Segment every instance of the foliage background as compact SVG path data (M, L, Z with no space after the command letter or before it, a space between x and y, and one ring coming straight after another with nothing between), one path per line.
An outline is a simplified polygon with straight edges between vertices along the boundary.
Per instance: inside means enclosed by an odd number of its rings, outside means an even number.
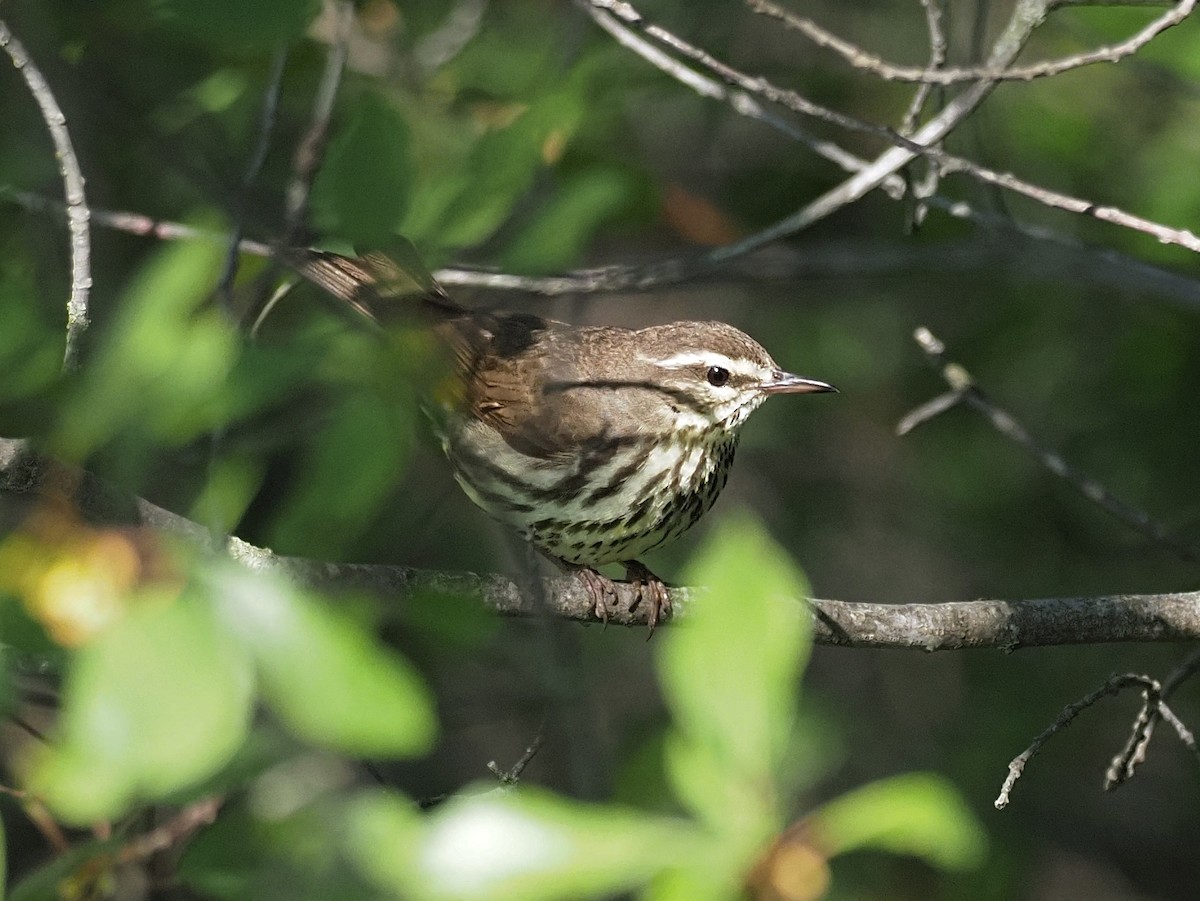
M837 384L838 399L769 403L749 426L725 497L698 529L717 539L751 508L805 571L817 597L901 602L1148 592L1192 587L1196 569L1109 519L968 413L957 409L901 439L892 430L903 413L942 390L909 337L927 324L1001 403L1074 464L1183 534L1195 534L1200 494L1200 363L1195 256L1132 233L1040 207L953 176L943 189L1003 219L1041 226L1172 269L1188 287L1169 288L1082 249L1030 241L933 212L910 234L904 207L876 192L737 271L644 293L550 299L462 289L464 303L535 309L561 319L633 326L681 318L722 318L760 338L784 367ZM470 264L533 274L684 253L764 228L842 178L799 145L686 90L617 46L572 4L539 1L363 3L312 204L313 237L346 244L394 231L411 238L431 265ZM138 332L128 310L157 301L144 268L164 251L157 241L96 229L90 353L100 374L66 396L56 384L68 283L63 226L54 216L5 203L0 225L0 434L37 436L133 491L282 553L453 570L527 566L526 556L459 495L410 402L420 371L384 360L310 295L234 361L201 326L221 266L217 252L189 265L181 253L152 287L191 293L195 311L182 335ZM934 655L815 648L803 692L816 748L800 810L873 779L919 769L940 772L959 789L991 838L989 858L973 874L946 876L909 859L855 854L835 864L833 897L1185 898L1197 883L1195 763L1163 733L1134 783L1109 796L1097 787L1136 707L1131 696L1093 710L1037 757L1003 813L990 807L1008 763L1064 706L1119 671L1166 673L1181 654L1176 646L1114 646ZM281 198L310 113L333 23L311 3L6 2L3 15L41 65L65 110L94 205L270 238L281 234ZM649 762L664 714L649 647L634 632L486 619L417 604L392 619L388 633L434 686L443 732L430 756L386 770L411 796L432 798L485 775L486 762L515 760L546 717L546 744L524 777L579 798L652 801L658 781ZM1004 171L1184 228L1200 216L1200 28L1190 19L1129 60L1000 88L951 140L953 150ZM642 11L720 56L870 121L897 121L912 89L878 82L727 0L662 1ZM0 74L0 171L7 186L57 197L60 184L40 119L15 75ZM927 42L918 4L879 0L863 4L805 3L802 12L888 58L922 64ZM1144 9L1074 8L1056 13L1031 43L1029 58L1051 57L1120 37L1150 16ZM975 60L1007 6L984 1L951 11L952 58ZM260 173L245 186L275 49L289 45L276 128ZM31 829L6 809L14 869L28 868L40 853ZM695 535L650 563L671 580L703 538ZM447 23L454 9L480 13L457 46ZM878 141L838 134L844 145L870 157ZM246 260L238 284L247 292L264 264ZM1187 688L1176 700L1186 722L1200 712ZM174 368L146 347L176 348ZM214 458L206 436L227 423ZM787 277L755 277L778 262Z

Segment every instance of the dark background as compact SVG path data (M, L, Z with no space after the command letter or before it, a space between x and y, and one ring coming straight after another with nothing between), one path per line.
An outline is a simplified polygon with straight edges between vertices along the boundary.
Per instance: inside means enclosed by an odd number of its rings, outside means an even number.
M837 384L840 396L773 400L751 420L725 495L692 535L646 562L670 581L706 532L720 534L738 507L753 511L806 572L817 598L904 603L1190 590L1197 568L1109 517L963 407L899 438L893 430L904 413L946 389L910 336L927 325L998 402L1073 465L1184 538L1196 537L1200 501L1200 342L1195 255L951 175L937 189L994 219L971 225L933 209L914 231L907 206L877 192L762 253L690 282L637 293L541 299L524 293L458 289L453 296L472 305L528 309L570 321L628 325L718 317L756 336L786 369ZM310 237L349 243L390 229L411 239L431 266L470 265L534 274L683 255L757 231L838 183L844 175L802 146L691 92L617 46L574 5L540 0L464 3L364 3L313 198ZM1138 708L1134 692L1093 707L1034 759L1004 812L991 808L1009 762L1067 705L1121 671L1166 677L1186 648L1111 644L1016 651L910 652L816 648L803 686L806 708L827 745L822 777L795 809L883 775L935 770L957 785L992 838L982 870L946 878L904 859L854 855L835 864L833 898L1183 899L1196 891L1197 763L1163 727L1133 783L1106 795L1099 785ZM281 233L280 198L313 102L330 28L272 2L240 24L148 0L109 3L8 1L2 13L43 68L66 111L93 205L273 239ZM257 365L282 373L223 437L217 455L230 462L221 516L235 534L283 553L322 559L485 571L528 567L528 554L461 496L407 395L408 370L380 374L361 364L347 323L303 290L265 335ZM392 636L434 682L445 733L433 756L390 773L414 797L438 796L517 758L546 717L546 743L525 776L585 799L638 798L653 790L635 762L665 716L641 631L538 622L464 622L409 631L432 611L406 612ZM949 139L951 151L1037 183L1184 229L1200 222L1200 30L1189 19L1134 57L1027 83L1003 84ZM0 435L45 434L53 415L67 273L64 229L57 216L5 201L0 226ZM732 2L646 3L642 12L720 57L862 119L896 125L913 88L880 81ZM127 429L80 462L161 504L193 516L212 475L208 440L202 428L179 439ZM888 59L921 66L929 49L919 5L879 2L792 4L799 12ZM0 73L0 173L5 186L57 198L61 190L41 122L15 74ZM92 347L103 342L135 272L158 248L155 240L95 228ZM1057 57L1123 38L1159 10L1080 9L1054 13L1021 59ZM985 0L948 11L952 62L977 61L1009 9ZM275 132L261 172L245 186L274 45L292 37ZM812 126L869 159L885 148L881 140ZM479 21L458 33L444 32L452 8L479 10ZM1175 710L1193 725L1200 711L1191 685L1175 696ZM238 297L250 296L261 261L243 265ZM1047 227L1062 241L1028 239L1012 225ZM432 62L437 34L459 45ZM1169 269L1171 281L1148 276L1137 261Z

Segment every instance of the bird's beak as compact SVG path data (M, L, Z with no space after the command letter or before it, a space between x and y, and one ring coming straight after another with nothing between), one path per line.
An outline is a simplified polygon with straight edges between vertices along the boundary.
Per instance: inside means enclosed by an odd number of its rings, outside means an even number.
M760 389L765 395L837 392L836 388L829 384L777 370L773 372L771 380L761 385Z

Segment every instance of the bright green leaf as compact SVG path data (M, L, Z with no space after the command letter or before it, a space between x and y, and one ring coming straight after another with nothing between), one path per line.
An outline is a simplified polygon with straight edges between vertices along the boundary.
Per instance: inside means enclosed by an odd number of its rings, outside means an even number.
M302 738L353 754L374 756L415 755L429 750L435 735L436 723L429 694L417 673L400 656L383 646L357 621L289 585L230 570L219 580L220 610L230 628L238 633L258 664L261 694L281 719Z
M229 641L203 600L189 594L176 599L139 598L123 618L77 652L69 669L64 694L59 738L36 764L30 785L63 819L77 824L116 817L137 800L162 798L210 776L232 756L245 737L251 709L253 679L248 659L236 644Z
M383 887L402 897L428 899L477 899L489 901L537 901L544 899L605 897L635 888L668 867L683 865L699 849L697 833L684 821L646 816L629 810L576 803L524 786L512 791L482 790L450 800L423 822L415 818L410 807L384 795L364 799L353 818L353 837L350 843L366 872Z
M236 358L238 339L218 309L207 303L221 262L222 248L202 242L172 245L159 252L130 285L114 328L89 364L86 380L66 407L56 441L59 452L73 459L81 458L108 441L134 432L170 442L182 443L221 423L226 412L223 390Z
M730 522L698 552L684 579L705 589L691 616L670 631L661 646L659 669L666 699L674 717L676 734L668 741L668 767L680 796L712 826L743 836L748 843L779 826L775 783L793 731L799 680L808 651L808 618L801 599L807 594L804 578L758 523L745 517Z
M863 848L872 848L920 857L935 867L954 870L967 869L979 864L986 849L986 834L955 788L940 777L930 774L914 773L879 781L851 791L828 803L811 815L813 841L831 856Z

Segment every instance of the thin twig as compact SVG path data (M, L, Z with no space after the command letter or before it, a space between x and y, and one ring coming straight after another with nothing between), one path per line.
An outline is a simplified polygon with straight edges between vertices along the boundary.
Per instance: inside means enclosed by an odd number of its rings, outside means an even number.
M294 154L292 176L286 190L283 247L294 246L305 219L311 187L322 158L334 107L346 61L350 31L354 18L354 5L346 0L337 0L337 14L334 37L326 57L323 73L315 96L309 125Z
M489 761L487 765L488 770L494 774L503 786L512 786L518 783L524 770L540 750L544 742L545 732L545 722L543 719L535 736L522 755L510 769L502 771L495 760Z
M810 19L796 15L767 0L746 0L747 5L755 12L781 21L819 46L834 51L855 68L872 73L885 80L924 84L951 85L980 80L1001 81L1026 81L1057 75L1067 71L1102 62L1115 63L1137 52L1161 33L1181 23L1194 9L1196 0L1182 0L1124 41L1083 53L1023 66L956 67L935 69L893 64L826 30ZM1050 12L1061 3L1056 0L1046 5L1046 12Z
M804 229L863 196L919 155L937 162L945 173L957 172L1022 195L1050 207L1096 219L1150 235L1160 243L1175 245L1200 254L1200 238L1188 229L1170 227L1120 209L1037 186L1010 173L998 171L939 149L936 145L982 101L997 83L993 81L976 81L910 138L887 126L870 123L816 104L797 92L777 86L762 76L752 76L723 62L667 30L644 19L630 4L613 0L587 0L591 5L605 10L710 71L731 85L797 112L843 128L880 137L894 145L869 166L791 216L731 246L710 252L704 259L710 263L736 256ZM993 46L990 60L1007 59L1016 54L1040 21L1039 10L1044 11L1047 2L1030 1L1018 4L1012 20Z
M1034 250L1048 243L1084 259L1071 272L1072 278L1136 288L1139 294L1157 294L1190 310L1200 309L1200 281L1109 248L1094 246L1045 226L1025 224L995 214L980 212L964 201L936 195L923 201L954 218L1030 241ZM954 263L955 255L947 249L926 249L910 244L889 253L885 245L867 244L862 252L838 249L832 258L819 246L807 246L803 253L773 247L768 256L748 256L735 268L733 259L721 269L729 278L789 279L800 277L889 272L898 266L919 265L927 253L936 255L944 266ZM446 267L433 274L443 286L523 292L547 297L628 289L648 273L660 271L666 266L682 268L688 259L669 259L651 264L630 264L571 271L557 276L529 276L485 270ZM164 240L198 240L226 244L229 234L129 212L91 208L92 223L130 234ZM0 195L32 211L63 215L64 204L30 192L20 191L0 185ZM275 251L265 243L244 238L239 244L240 253L269 258ZM962 255L961 265L984 265L996 259L995 253ZM1021 251L1027 268L1036 262L1027 248ZM1018 248L1006 244L999 253L1018 252ZM1119 270L1119 281L1106 274Z
M1132 726L1130 735L1122 751L1115 755L1105 775L1104 790L1109 791L1117 789L1134 775L1137 767L1145 761L1148 747L1158 719L1166 719L1189 750L1200 760L1200 753L1194 736L1174 714L1165 706L1165 702L1181 684L1200 670L1200 651L1195 651L1173 670L1163 682L1160 696L1162 703L1152 704L1149 695L1144 695L1142 707Z
M701 96L723 102L740 115L759 121L803 145L848 172L858 172L867 164L834 142L820 138L792 122L773 113L744 91L731 89L723 83L698 72L656 47L620 21L588 0L575 0L576 4L598 25L622 45ZM897 175L884 186L894 192L903 190L903 181Z
M214 822L225 799L220 796L213 796L189 804L172 817L148 832L134 838L121 847L116 856L117 864L127 864L145 861L157 853L177 847L201 828Z
M70 850L70 843L62 828L41 799L24 790L12 788L5 785L0 785L0 793L11 796L19 802L23 810L35 827L55 852L61 855Z
M994 806L998 809L1003 809L1008 805L1013 787L1024 771L1025 767L1051 737L1071 724L1080 713L1104 697L1117 695L1123 689L1134 686L1142 686L1149 695L1159 698L1161 687L1157 681L1145 675L1133 674L1113 675L1103 686L1065 708L1050 726L1037 736L1026 749L1009 763L1008 772Z
M924 326L914 332L914 338L930 362L950 387L951 391L905 416L897 426L897 433L903 434L954 405L950 399L966 404L983 415L998 432L1024 449L1053 474L1062 479L1079 493L1102 508L1113 517L1190 562L1200 562L1200 551L1155 521L1145 512L1117 498L1101 484L1070 466L1060 455L1041 444L1011 414L994 403L978 385L965 368L946 359L944 344Z
M220 295L224 300L227 311L233 311L233 286L236 279L244 234L244 214L245 196L257 179L268 153L276 122L288 52L286 45L279 48L274 55L264 96L257 140L241 180L241 190L236 196L232 230L228 237L228 246L223 273L218 283Z
M943 17L942 0L920 0L925 16L930 48L929 59L926 66L926 71L934 71L944 68L947 56L948 45L942 21ZM916 90L902 119L900 131L904 134L910 134L915 128L921 112L935 86L927 81L921 83Z
M71 253L71 292L67 307L67 326L63 366L67 372L78 368L81 343L89 325L88 300L91 286L89 212L84 189L84 178L72 144L64 115L48 84L21 44L0 19L0 45L8 54L15 68L20 72L37 103L54 145L64 189Z

